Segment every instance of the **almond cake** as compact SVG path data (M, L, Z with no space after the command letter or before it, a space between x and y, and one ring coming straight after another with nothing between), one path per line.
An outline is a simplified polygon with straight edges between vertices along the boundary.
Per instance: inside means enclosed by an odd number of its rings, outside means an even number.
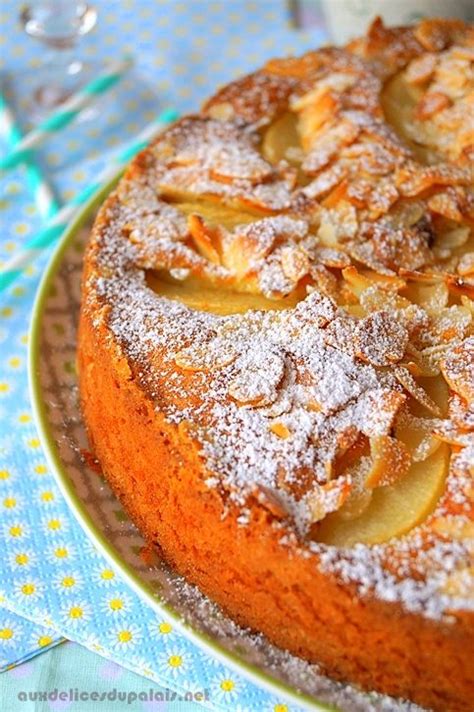
M472 178L474 85L474 30L463 22L432 19L406 28L387 28L377 19L364 36L341 49L329 46L297 58L270 60L261 70L225 86L196 114L177 121L134 160L99 212L86 251L78 351L82 409L93 449L107 478L133 520L168 563L222 607L237 622L265 634L275 644L321 666L329 676L444 711L472 710L474 630L473 504L474 500L474 255Z

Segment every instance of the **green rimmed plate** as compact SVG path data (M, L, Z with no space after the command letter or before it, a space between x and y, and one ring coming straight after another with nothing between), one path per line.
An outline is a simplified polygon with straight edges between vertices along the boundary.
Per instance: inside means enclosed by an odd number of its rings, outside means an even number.
M158 613L169 620L188 638L222 662L269 691L307 710L334 710L336 700L341 710L372 710L389 708L375 706L373 697L333 682L319 674L316 668L276 648L261 636L242 631L195 588L186 583L157 559L152 567L139 556L145 542L102 477L87 465L81 453L87 451L88 443L78 404L78 393L75 366L77 325L80 302L80 289L83 250L96 209L118 180L119 174L87 203L66 231L52 258L41 282L35 302L31 325L29 363L30 390L35 418L43 447L57 481L73 513L97 548L109 559L132 589ZM392 712L400 708L393 700Z

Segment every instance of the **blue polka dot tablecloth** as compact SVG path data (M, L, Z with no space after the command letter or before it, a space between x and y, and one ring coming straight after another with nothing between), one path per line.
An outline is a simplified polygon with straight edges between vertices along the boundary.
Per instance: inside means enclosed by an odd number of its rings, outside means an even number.
M259 710L288 710L286 705L209 657L149 609L121 580L89 542L66 505L47 466L32 419L28 393L26 366L29 318L38 281L49 255L45 253L0 299L0 575L0 666L3 670L68 637L142 675L178 691L209 689L211 709L255 712ZM173 107L181 112L192 111L220 84L256 68L272 55L297 54L324 41L324 32L318 25L309 32L291 30L284 0L240 1L93 0L99 14L97 28L81 41L80 54L93 66L100 67L128 51L134 56L135 64L120 84L97 103L94 111L50 139L35 155L62 201L70 200L109 160L117 146L133 136L164 107ZM3 0L1 7L0 52L0 79L25 131L30 126L28 104L35 72L42 59L42 47L24 34L18 23L19 1ZM1 263L5 263L42 224L27 186L24 169L20 167L0 178Z

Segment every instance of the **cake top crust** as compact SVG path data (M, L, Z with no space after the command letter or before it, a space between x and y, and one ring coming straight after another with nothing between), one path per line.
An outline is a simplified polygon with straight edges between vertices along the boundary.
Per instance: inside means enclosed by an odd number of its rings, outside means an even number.
M197 115L182 118L135 159L97 217L88 251L91 269L84 285L83 309L89 310L98 329L104 326L134 378L157 409L200 444L205 484L221 494L224 512L237 511L240 525L249 525L255 505L266 509L283 545L290 545L359 590L431 617L451 617L473 608L474 396L474 259L472 175L473 30L459 21L425 20L413 27L389 29L376 20L365 36L342 49L324 48L300 57L269 61L262 70L222 88ZM415 513L387 517L390 524L374 529L370 511L381 517L405 497Z

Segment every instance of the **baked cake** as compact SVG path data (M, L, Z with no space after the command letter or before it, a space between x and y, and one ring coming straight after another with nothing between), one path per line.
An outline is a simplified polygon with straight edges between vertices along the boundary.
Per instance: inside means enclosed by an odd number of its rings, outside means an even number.
M177 121L131 163L120 183L99 211L86 252L78 354L82 408L94 451L112 487L144 535L172 566L240 623L265 634L274 643L320 666L331 677L413 701L436 710L471 711L473 700L474 600L473 525L474 479L474 257L472 177L474 84L474 31L460 21L422 20L417 26L389 29L376 19L365 36L342 49L327 47L298 58L271 60L262 69L223 88L196 114Z

